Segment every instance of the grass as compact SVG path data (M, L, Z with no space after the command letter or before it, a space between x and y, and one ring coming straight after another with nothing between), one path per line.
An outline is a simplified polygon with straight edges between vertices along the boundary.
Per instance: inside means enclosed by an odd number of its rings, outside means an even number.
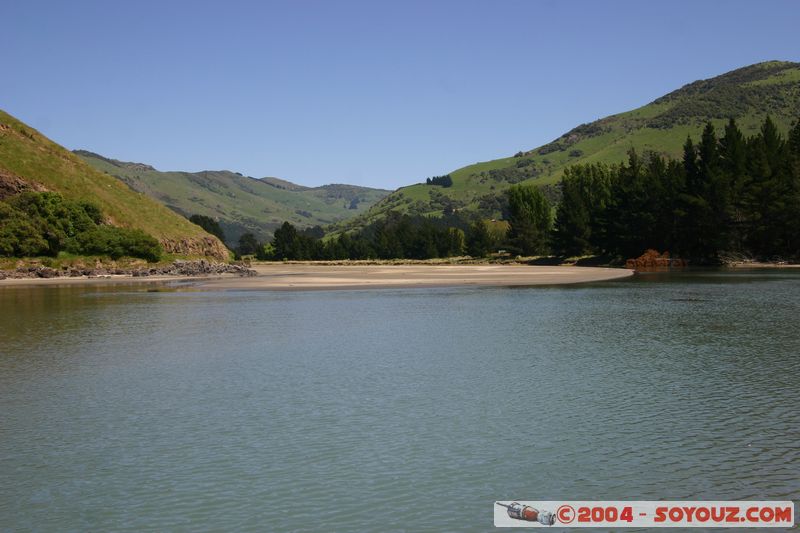
M791 70L786 70L765 78L745 83L749 86L770 85L775 84L796 83L800 82L800 70L795 69Z

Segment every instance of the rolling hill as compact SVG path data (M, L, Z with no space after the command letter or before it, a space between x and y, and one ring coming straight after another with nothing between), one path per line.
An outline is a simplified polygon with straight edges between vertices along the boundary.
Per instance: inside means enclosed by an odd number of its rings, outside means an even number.
M226 170L219 171L187 172L176 171L162 172L146 164L120 161L79 149L74 153L96 169L122 181L132 189L157 200L176 212L186 217L196 214L208 216L219 221L229 245L233 247L244 232L252 232L261 240L271 240L273 231L286 220L301 228L326 225L361 214L391 191L341 184L334 184L317 187L306 187L276 178L257 179Z
M140 229L158 239L166 252L186 256L204 256L220 260L228 260L229 252L217 238L145 195L135 192L119 181L93 168L79 157L48 139L39 132L6 113L0 110L0 192L4 196L24 190L52 191L60 193L67 200L88 201L100 207L108 223L122 227Z
M451 172L452 186L448 187L418 184L401 188L379 202L364 215L335 227L337 231L358 228L384 216L390 211L439 217L446 210L471 212L494 218L500 215L504 191L513 184L522 183L544 186L556 184L567 165L599 162L614 163L624 160L629 149L634 148L640 152L651 151L678 157L688 134L697 140L705 122L710 121L719 129L732 116L746 135L754 133L768 114L784 132L800 115L800 63L772 61L741 68L713 78L693 82L642 107L578 126L548 144L504 158L473 164Z

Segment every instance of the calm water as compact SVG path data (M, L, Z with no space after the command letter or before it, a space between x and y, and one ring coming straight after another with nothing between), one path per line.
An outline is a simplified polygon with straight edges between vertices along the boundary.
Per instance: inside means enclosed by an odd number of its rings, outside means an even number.
M632 280L570 287L300 292L147 292L146 287L0 289L0 530L80 531L149 530L485 531L492 528L493 502L498 499L796 499L800 491L800 272L750 272L638 277Z

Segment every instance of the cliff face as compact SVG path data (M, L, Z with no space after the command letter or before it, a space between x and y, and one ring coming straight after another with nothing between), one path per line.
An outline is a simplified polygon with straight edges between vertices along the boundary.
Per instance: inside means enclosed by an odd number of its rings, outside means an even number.
M230 253L220 240L213 236L201 237L177 239L163 238L158 240L164 248L167 253L186 256L205 257L219 261L228 261L230 258Z

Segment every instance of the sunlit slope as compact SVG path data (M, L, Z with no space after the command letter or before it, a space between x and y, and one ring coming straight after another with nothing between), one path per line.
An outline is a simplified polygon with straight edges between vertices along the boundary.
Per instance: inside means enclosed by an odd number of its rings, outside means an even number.
M5 112L0 111L0 167L6 174L49 190L61 193L65 198L92 202L100 207L110 223L125 227L140 229L159 239L167 252L186 255L203 255L220 259L228 259L228 253L220 241L192 223L145 195L135 192L118 180L93 168L76 155L48 139L43 135Z
M710 120L720 128L732 116L746 134L753 134L769 114L784 132L800 115L800 63L772 61L749 66L706 80L693 82L640 108L614 115L574 128L546 145L508 157L470 165L451 172L454 186L447 188L418 184L399 189L374 206L367 214L339 228L357 227L382 216L389 210L436 216L446 209L479 212L485 216L499 216L499 199L508 187L516 183L547 185L557 183L565 168L571 164L601 162L613 163L622 161L631 147L643 153L647 150L678 157L688 134L697 139L705 123Z

